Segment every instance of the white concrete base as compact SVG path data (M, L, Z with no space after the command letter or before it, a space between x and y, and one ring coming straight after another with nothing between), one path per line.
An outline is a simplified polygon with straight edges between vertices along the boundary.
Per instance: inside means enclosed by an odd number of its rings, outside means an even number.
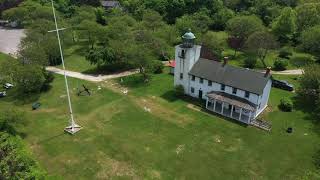
M75 123L74 127L70 126L67 127L63 130L70 134L73 135L82 129L82 127L76 124Z

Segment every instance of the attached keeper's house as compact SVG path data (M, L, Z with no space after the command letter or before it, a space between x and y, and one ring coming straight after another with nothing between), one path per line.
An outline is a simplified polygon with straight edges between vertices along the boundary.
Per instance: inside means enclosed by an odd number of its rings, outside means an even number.
M211 111L247 124L252 124L253 120L267 107L272 82L270 78L270 69L267 70L266 73L262 73L247 69L228 65L228 59L226 58L222 61L212 60L201 57L202 51L201 53L202 46L194 44L195 37L193 33L189 32L182 37L184 43L175 47L175 55L174 86L183 85L186 94L196 98L200 98L206 100L206 108Z

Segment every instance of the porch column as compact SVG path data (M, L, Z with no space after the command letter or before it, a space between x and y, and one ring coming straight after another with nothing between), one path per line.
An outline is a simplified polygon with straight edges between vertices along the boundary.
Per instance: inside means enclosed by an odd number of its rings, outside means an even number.
M214 103L213 110L215 113L216 109L215 111L216 107L216 99L214 99Z
M242 112L242 108L240 108L239 120L241 121Z
M221 114L223 114L224 108L224 102L222 102L222 107Z
M209 100L207 96L206 98L206 109L208 109L208 100Z
M232 118L234 107L234 105L232 105L230 117Z
M250 124L251 120L252 111L249 111L249 122Z

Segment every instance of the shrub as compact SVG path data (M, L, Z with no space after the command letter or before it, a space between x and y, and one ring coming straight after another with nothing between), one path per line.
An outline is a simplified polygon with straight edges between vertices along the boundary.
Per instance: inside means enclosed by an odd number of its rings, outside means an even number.
M292 56L292 50L289 48L283 47L285 48L280 49L278 57L287 59L291 58L289 57Z
M282 98L280 101L280 103L279 108L283 111L287 112L291 112L293 108L293 104L291 100L288 98Z
M160 61L155 61L153 64L153 73L157 74L161 74L163 72L164 66L162 62Z
M182 85L179 85L175 86L175 95L179 97L183 96L185 94L184 87Z
M250 68L251 69L255 68L257 61L258 60L254 57L249 57L244 60L244 65L246 68Z
M286 70L286 68L288 65L288 60L282 59L277 59L274 63L274 69L279 71Z
M301 67L313 62L314 60L312 56L310 55L298 54L300 55L295 55L290 58L290 62L296 66L299 67Z

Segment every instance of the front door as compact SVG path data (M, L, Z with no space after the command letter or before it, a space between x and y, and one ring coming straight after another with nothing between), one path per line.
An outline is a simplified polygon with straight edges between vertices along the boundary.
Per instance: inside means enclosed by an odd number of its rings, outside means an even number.
M199 90L199 98L202 99L203 92L201 91L203 90Z

